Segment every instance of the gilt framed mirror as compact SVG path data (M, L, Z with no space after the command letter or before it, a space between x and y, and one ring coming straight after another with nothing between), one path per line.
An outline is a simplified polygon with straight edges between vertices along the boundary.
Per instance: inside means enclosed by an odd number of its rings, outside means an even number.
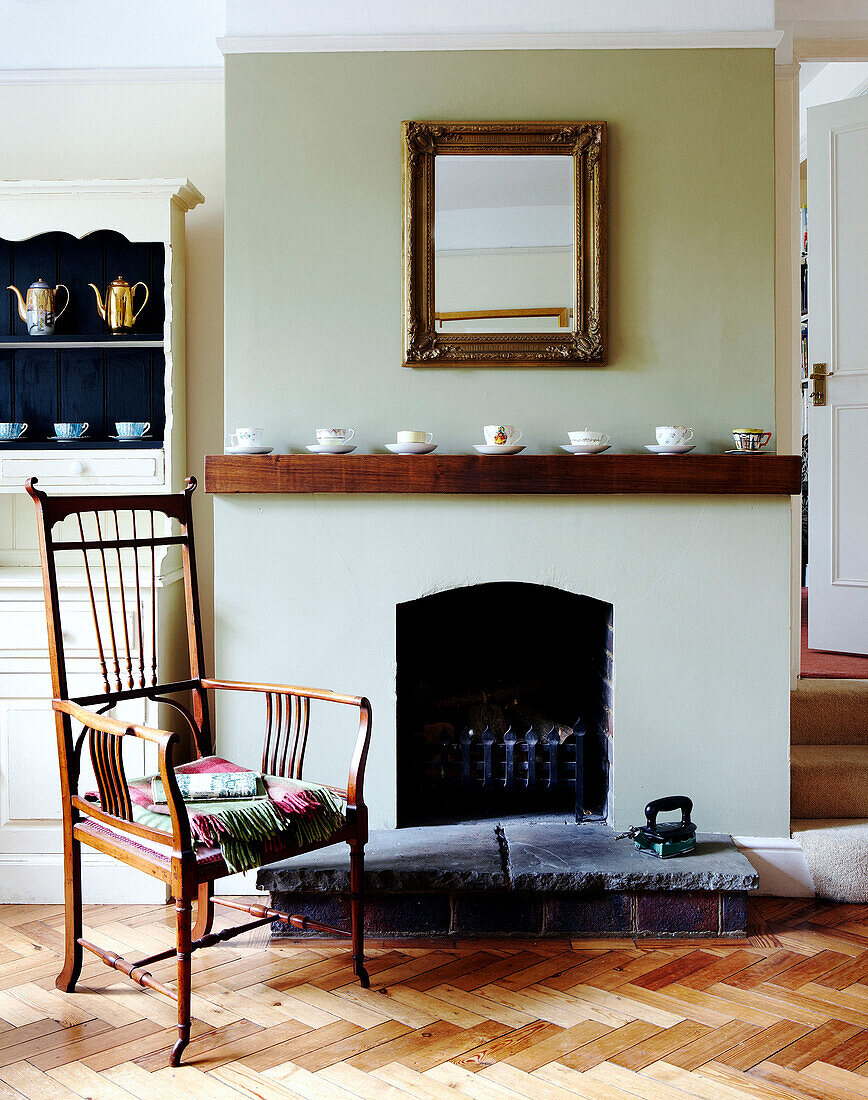
M606 124L602 122L474 122L408 121L403 123L404 361L407 367L482 366L602 366L607 356L606 234Z

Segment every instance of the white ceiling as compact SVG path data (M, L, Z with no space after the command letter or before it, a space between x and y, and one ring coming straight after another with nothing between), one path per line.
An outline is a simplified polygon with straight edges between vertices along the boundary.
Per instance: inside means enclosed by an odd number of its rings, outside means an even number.
M763 30L774 29L774 0L581 0L456 0L350 0L330 0L318 3L305 0L226 0L226 35L340 35L449 33L680 32Z
M744 36L774 33L776 25L787 37L868 37L868 0L531 0L343 0L143 0L0 0L0 79L14 79L13 74L61 74L102 70L200 70L218 75L223 61L216 39L228 37L265 41L279 37L323 44L324 39L394 36L444 36L447 48L471 48L486 38L490 47L497 36L538 35L540 46L558 47L553 35L661 35L663 41L628 44L690 45L690 36L724 35L733 46Z
M222 56L216 43L225 26L225 0L145 0L144 4L125 0L0 0L0 71L86 70L91 69L197 69L222 68Z

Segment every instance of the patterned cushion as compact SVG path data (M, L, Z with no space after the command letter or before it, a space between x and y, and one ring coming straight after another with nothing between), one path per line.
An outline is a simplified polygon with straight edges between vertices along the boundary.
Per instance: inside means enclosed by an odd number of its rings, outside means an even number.
M92 819L78 823L76 827L76 835L86 842L88 835L107 840L129 852L145 856L167 867L171 859L171 846L153 845L146 839L130 835L117 828ZM196 846L195 851L197 863L201 865L211 865L219 862L225 865L222 854L219 848Z

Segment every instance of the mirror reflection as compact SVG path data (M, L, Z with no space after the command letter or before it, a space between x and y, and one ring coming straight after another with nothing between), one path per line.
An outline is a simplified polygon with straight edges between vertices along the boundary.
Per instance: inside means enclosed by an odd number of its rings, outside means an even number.
M575 287L573 158L561 156L449 156L434 158L435 330L446 333L512 333L574 331L573 300Z

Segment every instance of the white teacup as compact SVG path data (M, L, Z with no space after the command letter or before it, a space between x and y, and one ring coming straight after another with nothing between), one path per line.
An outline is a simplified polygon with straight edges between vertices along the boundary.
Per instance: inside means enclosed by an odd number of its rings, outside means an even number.
M577 446L584 445L607 445L610 441L610 436L606 433L590 429L584 429L568 432L571 445Z
M9 441L16 440L22 436L28 428L28 424L24 422L2 422L0 425L0 441Z
M430 444L433 440L433 433L415 430L405 430L397 432L396 441L399 444L406 444L410 443L417 444Z
M317 442L320 446L339 445L348 444L354 436L354 429L350 428L321 428L316 430L316 436Z
M489 425L484 427L484 435L487 446L504 446L516 444L521 439L522 433L512 425Z
M264 433L264 428L247 427L243 428L239 427L230 437L230 445L233 447L256 447L260 446Z
M663 446L679 446L686 445L693 438L694 432L692 428L681 426L657 426L655 432L658 445Z

